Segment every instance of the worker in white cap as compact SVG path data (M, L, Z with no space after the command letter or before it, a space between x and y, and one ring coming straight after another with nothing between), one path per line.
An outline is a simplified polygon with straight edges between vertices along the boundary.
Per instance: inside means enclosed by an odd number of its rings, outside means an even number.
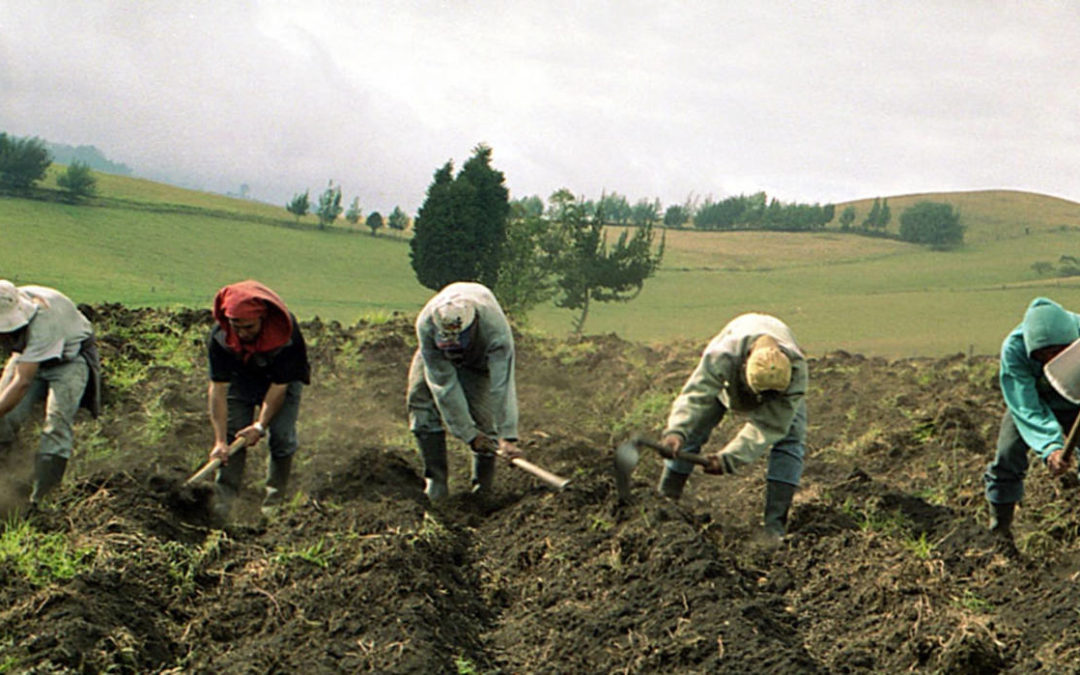
M448 496L446 429L472 449L472 491L484 495L491 493L495 471L495 451L509 458L521 456L518 446L518 413L514 365L515 353L513 336L508 320L492 292L480 283L456 282L445 287L424 306L416 321L418 347L410 367L406 400L408 409L410 429L417 439L423 464L425 493L433 503Z
M765 533L773 537L783 537L792 498L802 476L807 423L805 399L808 377L806 361L789 327L773 316L751 313L736 317L708 344L698 365L673 403L661 442L673 456L679 450L698 454L729 409L744 414L747 420L738 433L719 451L708 456L707 472L713 474L736 473L769 450L764 518ZM668 459L658 486L660 494L673 499L680 498L693 465L683 460Z
M80 406L88 408L95 417L100 411L100 363L91 323L67 296L52 288L33 285L17 287L9 281L0 279L0 344L9 355L0 378L0 454L7 454L14 445L19 427L24 423L37 403L45 403L45 416L39 448L35 458L30 501L34 506L61 481L72 452L74 419Z

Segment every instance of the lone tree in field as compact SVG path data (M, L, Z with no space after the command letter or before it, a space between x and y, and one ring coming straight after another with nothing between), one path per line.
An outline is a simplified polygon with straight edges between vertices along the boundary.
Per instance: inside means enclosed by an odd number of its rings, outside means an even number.
M378 230L384 226L384 222L383 218L379 212L375 211L368 216L365 222L366 226L371 230L372 237L376 235Z
M92 196L96 191L96 179L92 174L88 165L79 161L74 161L68 167L66 171L57 178L57 185L67 191L71 199L75 200L79 198Z
M905 210L901 215L900 236L903 240L915 243L927 244L936 249L946 249L958 247L963 244L963 227L960 223L960 213L954 210L950 204L922 201Z
M393 210L387 219L387 224L389 228L400 232L405 230L408 226L409 221L408 217L405 213L399 206L395 206Z
M856 219L856 207L848 205L841 214L839 220L840 224L840 228L842 231L846 231L850 230L852 225Z
M557 306L581 312L573 322L573 333L581 334L592 302L626 302L636 297L642 289L646 279L653 275L661 263L664 247L663 237L656 254L652 253L654 234L652 224L647 224L635 229L632 238L625 229L613 247L608 247L604 230L602 208L590 219L580 202L574 201L571 193L564 189L555 193L550 200L563 215L556 225L559 242L553 268L556 276Z
M51 163L51 159L44 142L37 138L16 138L0 131L0 189L26 190L42 179Z
M291 213L296 217L298 223L300 218L309 212L310 206L309 191L305 191L302 195L298 194L286 205L286 210Z
M354 226L358 224L361 217L362 213L359 203L359 197L355 197L346 211L344 215L345 220Z
M690 220L690 213L686 206L682 205L670 205L665 212L663 220L665 227L677 229L682 229Z
M504 184L504 174L491 168L492 149L482 144L474 148L474 153L454 178L452 162L448 162L436 172L414 224L414 233L410 243L410 260L418 281L426 287L435 290L455 281L477 281L491 288L496 287L506 236L506 223L509 212L509 193Z
M334 186L331 181L328 185L327 189L320 195L319 202L315 212L319 220L319 228L323 229L334 222L341 214L343 210L341 203L342 196L340 186Z

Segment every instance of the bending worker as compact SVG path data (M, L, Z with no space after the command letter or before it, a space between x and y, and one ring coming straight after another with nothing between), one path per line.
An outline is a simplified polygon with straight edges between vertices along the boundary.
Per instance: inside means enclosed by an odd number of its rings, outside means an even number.
M52 288L32 285L17 287L7 280L0 280L0 343L11 353L0 377L0 452L5 454L14 445L17 430L29 416L34 405L39 402L45 402L45 418L39 448L35 458L30 501L34 506L62 480L73 446L73 423L79 407L87 407L95 418L100 412L100 362L91 323L67 296Z
M446 498L448 469L444 423L453 435L468 444L472 451L472 491L486 495L492 488L495 470L495 449L508 458L518 457L518 413L514 364L515 352L513 336L507 318L491 291L480 283L456 282L445 287L424 306L416 321L418 348L411 362L406 399L410 428L417 440L422 460L426 495L433 502Z
M1044 365L1080 337L1080 315L1066 310L1054 301L1041 297L1033 300L1027 309L1021 323L1005 337L1001 349L999 379L1006 407L1000 426L995 457L985 471L984 482L991 513L991 531L1010 541L1015 506L1024 496L1024 481L1028 466L1028 448L1044 462L1052 475L1063 475L1069 467L1069 459L1063 451L1066 433L1078 413L1078 406L1068 401L1047 382L1043 372Z
M287 486L294 454L298 447L297 422L303 385L310 383L310 368L304 339L295 317L276 293L257 281L249 280L222 287L213 300L213 314L216 322L207 339L210 384L208 391L209 413L215 441L209 458L223 460L216 477L215 510L219 518L227 518L233 501L241 486L246 459L246 447L229 457L228 448L232 440L242 436L250 447L268 433L270 457L263 506L270 510L280 504Z
M735 473L769 450L764 518L765 533L778 537L785 533L788 511L802 474L807 422L805 398L808 376L806 361L789 328L776 317L754 313L737 316L708 344L698 365L673 403L661 443L671 451L699 452L728 410L744 413L748 420L735 437L720 451L708 457L710 464L706 471L714 475ZM660 494L673 499L680 498L693 465L684 461L668 459L658 486Z

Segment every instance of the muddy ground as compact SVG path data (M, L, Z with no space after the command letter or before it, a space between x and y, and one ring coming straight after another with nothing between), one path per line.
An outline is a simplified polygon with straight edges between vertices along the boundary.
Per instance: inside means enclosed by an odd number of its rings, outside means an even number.
M695 476L677 505L654 494L661 463L646 453L635 471L632 502L620 504L612 475L612 450L632 433L658 434L671 400L700 355L702 344L639 345L606 335L570 342L519 334L517 367L524 450L533 462L573 479L569 488L557 494L515 467L500 465L495 496L482 504L468 495L468 453L460 442L451 444L452 499L436 512L428 508L403 406L405 374L415 341L408 316L377 325L305 324L314 366L313 385L304 391L295 487L286 509L269 521L258 513L265 450L253 452L237 521L222 529L210 527L203 503L177 485L204 461L211 437L205 411L204 311L169 312L102 306L87 309L98 326L107 367L107 411L100 420L81 419L70 473L49 507L28 519L32 532L58 536L83 557L70 579L39 580L0 550L0 672L396 672L505 673L559 672L982 673L1075 672L1080 671L1078 493L1033 466L1017 526L1018 551L1003 550L987 533L981 481L1002 412L994 357L888 361L843 353L811 354L810 443L804 482L795 499L788 536L774 549L757 538L764 492L764 461L738 477ZM31 428L7 462L8 531L21 525L14 516L36 433ZM739 422L729 418L711 441L719 446Z

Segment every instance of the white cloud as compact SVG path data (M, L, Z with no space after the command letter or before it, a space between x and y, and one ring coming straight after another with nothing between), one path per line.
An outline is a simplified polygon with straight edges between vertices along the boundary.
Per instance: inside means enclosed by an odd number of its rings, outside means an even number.
M1053 2L672 2L388 2L184 2L107 0L89 3L0 1L0 129L66 143L91 144L146 175L185 175L190 184L226 191L248 182L256 196L276 203L333 179L369 209L418 208L435 169L450 158L459 166L479 141L489 143L514 195L548 195L561 186L595 198L604 190L676 204L690 196L764 190L781 199L826 202L902 192L1010 187L1080 199L1080 173L1072 150L1077 144L1079 6Z

